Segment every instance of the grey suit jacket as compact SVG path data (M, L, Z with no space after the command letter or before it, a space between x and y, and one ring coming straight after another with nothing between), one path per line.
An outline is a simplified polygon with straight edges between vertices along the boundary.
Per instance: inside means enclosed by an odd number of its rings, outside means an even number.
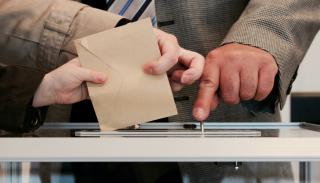
M199 52L205 56L208 52L220 45L234 42L249 45L260 48L267 51L273 55L279 67L279 77L277 81L274 93L275 97L274 101L255 102L247 102L243 105L229 106L222 104L210 116L208 121L280 121L279 107L283 107L286 99L286 95L290 92L292 84L296 76L297 69L320 26L320 0L314 0L246 0L156 0L156 10L160 29L176 35L181 45L186 48ZM189 98L189 100L183 100L177 103L179 115L169 119L172 121L192 121L191 111L193 103L197 90L197 83L178 93L176 97ZM260 112L258 111L265 111L269 107L275 107L275 114ZM250 109L255 110L246 110L243 106Z
M221 45L234 42L254 46L266 50L274 56L279 67L279 77L273 94L276 100L268 99L270 101L258 102L251 101L242 105L230 106L223 104L218 107L216 111L212 112L208 120L213 122L226 121L280 121L279 108L284 106L286 96L290 91L299 65L314 36L318 32L320 24L320 0L314 0L204 0L155 0L156 4L157 16L160 28L177 36L180 43L183 47L199 52L205 56L211 50ZM179 163L184 183L189 183L219 182L225 177L242 180L250 182L292 182L293 178L290 163L245 163L240 167L240 171L234 171L232 167L224 167L222 168L211 163ZM191 111L197 90L197 83L178 93L175 97L188 98L190 99L177 102L179 115L169 119L172 121L192 121ZM270 107L276 107L275 114L258 111L264 111ZM258 110L245 110L248 108Z

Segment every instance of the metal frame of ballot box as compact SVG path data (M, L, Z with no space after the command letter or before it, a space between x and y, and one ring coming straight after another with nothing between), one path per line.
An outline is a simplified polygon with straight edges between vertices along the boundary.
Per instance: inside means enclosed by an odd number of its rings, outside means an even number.
M204 161L306 161L320 161L320 126L306 123L205 123L205 132L201 133L199 123L189 123L149 123L143 124L135 129L129 129L107 132L98 131L99 127L97 123L47 123L40 130L53 130L57 131L62 130L72 130L73 137L53 137L55 136L41 137L3 137L0 138L1 149L0 154L0 161L12 162L27 161L44 161L48 162L73 161L111 161L118 162L124 161L143 162L150 161L155 162L172 161L176 162L195 161L199 162Z
M0 162L6 163L23 162L235 162L235 169L238 162L269 162L300 161L300 178L304 183L308 178L307 171L310 166L309 162L316 161L320 161L320 126L307 123L214 123L206 122L204 125L204 133L201 132L199 123L195 122L177 123L172 123L147 123L120 130L108 132L99 131L99 127L97 123L47 123L34 133L20 137L0 137L1 150L0 153ZM68 131L71 136L56 136L54 132Z

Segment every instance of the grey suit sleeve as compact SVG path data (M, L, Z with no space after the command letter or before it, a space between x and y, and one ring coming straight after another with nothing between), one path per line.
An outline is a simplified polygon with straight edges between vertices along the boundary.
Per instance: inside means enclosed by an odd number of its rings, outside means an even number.
M267 51L273 55L279 67L278 92L277 102L280 102L280 108L284 106L287 94L290 93L292 82L294 81L299 65L302 60L314 37L320 27L320 0L251 0L238 20L229 31L222 44L225 44L234 42L249 45L260 48Z

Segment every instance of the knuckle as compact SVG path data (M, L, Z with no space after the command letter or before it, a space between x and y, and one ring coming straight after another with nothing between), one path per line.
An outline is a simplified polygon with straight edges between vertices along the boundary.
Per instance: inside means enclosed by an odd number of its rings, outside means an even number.
M58 95L57 102L59 104L68 104L72 101L72 97L73 96L64 94L59 96Z
M231 105L239 103L239 94L240 92L238 88L237 87L237 83L233 82L229 82L228 80L223 80L220 82L224 82L221 87L221 95L223 99L226 104L230 104Z
M171 65L175 65L178 61L178 57L177 57L173 55L168 59L168 61Z
M268 95L271 91L272 87L268 86L262 86L258 89L257 96L260 96L262 98Z
M159 74L162 74L164 72L162 68L158 67L153 67L152 70L152 74L157 74L155 75Z
M273 71L272 74L273 72L278 70L278 66L276 62L271 55L270 57L269 57L263 57L263 59L261 59L262 65L262 67L266 67L269 71Z
M246 67L244 66L248 64L248 62L243 62L243 60L241 56L235 56L238 54L231 52L233 53L228 53L223 56L223 57L224 58L219 60L224 67L237 68L239 69L244 67Z
M214 90L216 90L218 86L217 84L213 82L210 78L202 78L200 84L200 88L210 88Z
M242 51L238 50L234 49L236 50L230 50L228 53L228 55L230 59L234 59L242 55L244 53Z
M192 55L192 57L197 59L197 61L205 63L204 62L205 58L200 54L196 52L192 51L190 51L190 55Z
M177 37L171 34L169 34L169 37L172 41L177 42L178 42L178 41Z
M238 50L231 50L227 52L226 57L227 59L226 60L230 62L234 62L240 60L241 60L243 54L244 53Z
M184 86L182 85L176 84L174 84L171 86L173 91L176 92L177 92L183 89Z
M253 77L247 77L243 79L242 78L242 82L244 79L245 81L240 83L240 95L241 99L243 99L248 100L253 98L256 92L257 88L257 84L258 84Z
M206 60L211 61L216 60L218 57L220 53L221 52L217 49L216 49L212 51L207 54L206 59Z
M273 87L274 83L274 80L275 76L269 75L267 75L269 76L265 78L264 83L261 87L263 91L264 90L269 90Z
M271 69L273 74L276 75L278 72L278 68L277 64L272 64L272 68Z
M96 74L96 72L92 70L90 70L89 69L88 74L90 77L91 78L95 78Z
M238 97L234 95L230 95L226 94L224 96L223 94L223 99L225 103L231 105L235 105L239 103L240 101Z
M253 98L254 98L255 93L251 91L241 91L240 94L241 99L245 100L249 100Z
M270 53L266 52L265 51L264 56L265 60L268 62L275 62L275 59L274 58Z

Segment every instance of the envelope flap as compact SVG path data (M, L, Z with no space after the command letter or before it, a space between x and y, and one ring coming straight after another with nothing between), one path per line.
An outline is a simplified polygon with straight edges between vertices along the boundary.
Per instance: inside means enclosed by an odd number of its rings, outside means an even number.
M102 108L99 106L103 106L106 101L111 104L116 103L118 98L117 96L121 90L122 84L123 86L123 81L124 77L120 73L113 69L107 64L105 64L95 55L86 48L81 44L81 40L75 40L75 44L81 65L86 68L104 73L106 74L108 78L113 78L108 80L106 84L96 84L89 82L86 83L88 88L90 98L91 98L94 108L98 116L97 111L104 113L109 116L117 111L112 105L107 105Z
M101 60L113 68L122 73L142 71L142 65L149 61L156 60L160 57L160 52L157 44L156 38L153 32L151 23L149 19L145 19L135 23L130 23L126 25L113 29L105 31L83 38L81 42L82 46L83 46L97 56ZM131 61L133 57L135 60ZM144 50L148 49L148 51Z

